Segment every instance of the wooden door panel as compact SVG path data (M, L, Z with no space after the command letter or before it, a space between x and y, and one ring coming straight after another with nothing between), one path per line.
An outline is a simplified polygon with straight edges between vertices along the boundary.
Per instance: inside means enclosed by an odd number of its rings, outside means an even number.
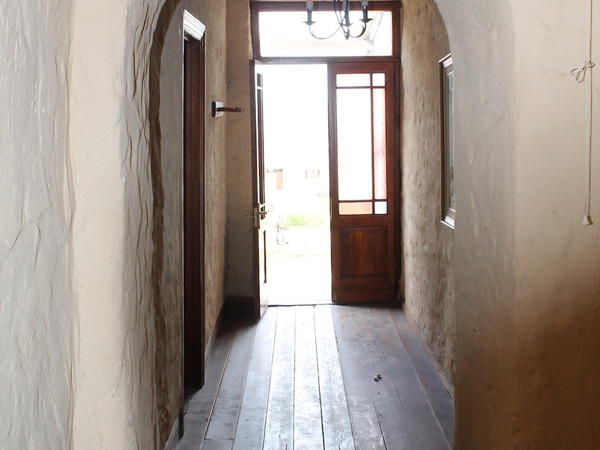
M385 279L387 276L387 263L388 259L387 250L387 226L380 226L376 227L342 227L339 234L340 240L340 280L354 279L358 278L361 285L364 278L380 278Z
M252 215L255 229L254 240L254 254L255 302L254 309L256 318L260 318L265 313L268 306L267 271L267 222L265 178L264 145L264 79L260 69L260 63L253 61L251 67L252 79L254 83L253 94L253 100L254 104L252 121L253 137L253 149L252 153L253 165L253 210L247 214Z
M395 71L393 63L339 63L330 65L331 181L333 286L335 303L344 303L394 300L395 295L395 204L395 103L394 99Z
M185 40L184 62L184 382L186 387L201 388L204 383L204 365L205 339L204 334L205 322L204 267L205 246L204 237L205 225L204 210L205 202L204 179L205 153L204 143L205 135L205 41Z

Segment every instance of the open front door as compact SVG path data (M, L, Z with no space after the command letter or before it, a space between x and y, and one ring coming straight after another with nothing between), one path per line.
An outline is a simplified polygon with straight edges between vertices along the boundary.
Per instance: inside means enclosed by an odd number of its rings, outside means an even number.
M395 248L394 147L395 143L394 72L394 63L340 63L329 66L331 142L332 259L333 273L333 296L336 303L344 303L393 300L395 293Z
M261 317L268 306L267 275L267 217L268 213L266 205L264 149L264 94L263 75L260 71L260 63L252 62L252 77L254 81L253 136L253 160L254 176L253 199L254 205L252 213L255 231L254 246L254 265L256 285L255 294L255 316Z

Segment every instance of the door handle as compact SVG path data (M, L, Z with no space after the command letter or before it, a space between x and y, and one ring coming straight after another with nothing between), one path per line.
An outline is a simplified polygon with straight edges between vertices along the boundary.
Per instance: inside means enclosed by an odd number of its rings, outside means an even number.
M265 205L261 205L260 207L255 207L252 212L247 212L243 214L246 216L252 216L254 220L254 224L257 229L260 225L260 221L265 219L270 211L267 210Z

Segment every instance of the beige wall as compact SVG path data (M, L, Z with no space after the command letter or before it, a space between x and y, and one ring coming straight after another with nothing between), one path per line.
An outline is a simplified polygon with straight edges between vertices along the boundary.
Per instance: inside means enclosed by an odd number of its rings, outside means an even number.
M515 8L517 93L520 114L517 128L516 177L516 295L515 328L519 346L513 374L518 380L515 392L515 446L519 448L550 448L587 449L600 448L600 414L597 405L600 400L600 180L600 71L600 5L595 0L594 45L594 123L592 199L592 217L596 224L588 227L582 225L587 184L586 169L590 76L584 84L577 84L569 74L570 68L584 64L589 51L589 0L558 1L548 9L546 1L532 0L519 5L518 15Z
M2 0L0 6L0 131L0 449L62 449L70 447L72 438L73 362L75 351L73 325L76 318L72 286L71 265L70 227L73 211L73 188L67 150L69 84L68 80L71 4L58 0L43 2L25 0Z
M227 233L227 245L226 295L233 297L254 297L253 262L253 236L254 230L252 217L245 214L253 210L252 183L252 155L250 77L250 62L252 58L250 43L250 19L249 2L245 0L227 0L228 28L236 31L228 33L227 39L228 49L227 67L228 99L231 105L243 107L243 114L231 114L227 116Z
M225 4L216 0L170 2L164 11L160 1L115 2L77 3L74 15L70 145L75 177L77 211L74 222L74 281L79 301L79 355L76 368L77 392L74 411L74 448L162 448L178 415L181 396L181 274L180 267L181 229L181 68L182 6L188 7L207 27L207 82L208 100L225 100ZM223 300L225 196L224 122L207 118L206 150L207 238L206 280L207 298L207 335L212 331ZM164 49L157 49L155 38L164 35ZM156 71L159 61L161 66L159 79Z
M483 2L476 0L436 0L447 28L455 66L456 168L457 214L453 253L456 307L455 397L457 417L456 443L458 449L512 449L512 398L514 379L511 369L515 354L513 318L516 292L514 259L515 253L514 233L515 221L515 158L516 146L515 127L518 120L515 91L513 14L512 3L503 1ZM535 20L535 16L529 15L527 20ZM515 5L516 15L521 5Z
M182 192L182 118L183 10L187 10L207 26L206 38L206 162L205 166L206 211L206 258L205 263L206 321L206 342L210 340L223 303L224 294L225 192L225 119L210 117L210 102L214 100L224 101L226 97L225 67L226 63L226 9L223 2L213 1L188 0L183 2L167 2L161 13L154 36L151 58L150 96L152 108L150 114L151 139L150 143L153 198L153 262L152 271L157 349L155 357L157 368L157 385L161 438L163 442L179 411L182 393L181 376L182 317L181 313L183 280L181 263L182 259L182 231L183 227Z
M439 60L449 53L449 44L446 29L438 9L431 0L414 0L405 3L403 11L402 62L403 95L402 122L402 207L403 277L405 308L408 317L423 335L449 381L453 380L455 327L454 282L451 264L454 232L441 222L441 141Z

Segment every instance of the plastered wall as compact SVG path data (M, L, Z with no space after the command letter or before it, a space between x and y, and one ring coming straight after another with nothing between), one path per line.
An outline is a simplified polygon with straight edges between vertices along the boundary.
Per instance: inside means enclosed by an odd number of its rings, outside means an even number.
M181 152L180 124L181 50L180 46L182 5L190 8L207 26L207 87L209 100L224 96L225 45L225 11L223 2L211 1L166 4L157 1L127 2L114 0L100 3L77 3L74 15L70 146L78 151L72 152L78 208L74 225L74 282L79 300L79 355L76 368L77 380L74 414L74 448L162 448L179 412L181 343L180 334L181 309L177 302L181 291L181 273L171 264L179 258L181 205L178 201ZM207 298L207 334L211 333L222 301L224 254L224 142L224 124L208 121L207 126L207 247L206 276ZM161 63L160 76L148 76ZM164 41L157 47L155 37Z
M4 0L0 5L0 138L0 449L62 449L70 447L72 438L73 368L74 345L73 324L76 317L71 281L70 229L73 211L71 175L67 150L69 84L68 79L71 2L52 0L42 3L26 0Z
M518 150L514 131L518 118L515 90L513 7L512 2L498 1L493 2L436 0L447 28L455 65L456 169L457 215L452 264L455 278L456 330L455 398L457 422L456 447L460 449L512 449L512 401L514 378L511 369L515 354L514 324L515 286L515 154ZM517 12L521 5L514 5Z
M597 405L600 400L600 179L600 73L600 3L594 0L594 86L594 135L592 155L592 216L595 226L581 226L587 189L586 162L588 140L590 73L583 84L577 84L568 73L572 67L581 66L589 57L589 1L557 2L547 9L545 2L533 0L519 6L518 15L515 8L517 95L519 106L519 121L516 134L518 143L516 154L516 287L515 330L519 345L513 376L519 377L515 392L515 446L519 448L600 449L600 414Z
M228 28L235 31L227 34L228 51L227 66L228 100L232 105L242 107L244 112L240 114L232 114L227 117L227 237L226 295L233 297L254 297L253 262L253 236L255 232L252 217L246 214L253 210L252 184L252 150L250 76L250 62L252 58L250 40L250 15L249 2L242 0L227 0Z
M403 10L402 63L402 199L403 284L406 314L425 338L448 380L453 380L454 363L455 317L454 284L451 264L454 232L441 222L441 128L439 60L449 54L449 44L446 29L438 9L432 0L414 0L405 4Z
M206 38L206 138L205 184L206 192L206 258L205 262L206 318L206 343L210 340L223 303L224 294L225 192L225 120L210 117L210 102L214 100L225 101L226 10L224 2L206 2L189 0L184 2L167 2L161 11L154 34L150 66L150 143L153 201L153 253L152 278L157 327L157 366L164 368L158 374L157 390L161 404L161 434L163 441L179 411L182 391L180 370L181 366L182 327L181 304L183 282L181 260L183 219L182 202L182 176L183 146L182 135L183 119L182 115L183 19L184 8L207 25Z

